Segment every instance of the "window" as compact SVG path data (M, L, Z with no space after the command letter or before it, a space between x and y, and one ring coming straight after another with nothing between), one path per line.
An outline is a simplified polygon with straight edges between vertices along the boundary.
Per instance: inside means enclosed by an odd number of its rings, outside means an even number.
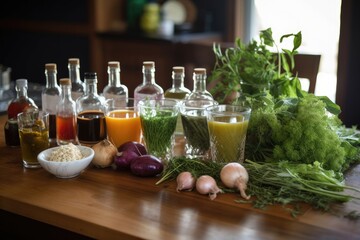
M271 27L274 39L278 41L283 34L302 32L302 44L298 52L321 54L321 59L315 92L315 95L324 96L328 96L331 100L335 101L337 74L337 60L338 46L340 27L340 18L341 0L270 0L249 0L250 10L250 16L246 19L249 23L248 28L249 39L257 38L260 31Z

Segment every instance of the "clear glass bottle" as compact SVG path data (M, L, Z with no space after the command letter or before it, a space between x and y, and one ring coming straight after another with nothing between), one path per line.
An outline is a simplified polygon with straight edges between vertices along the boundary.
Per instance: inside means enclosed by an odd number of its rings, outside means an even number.
M77 99L76 103L77 115L77 121L78 139L81 144L91 146L104 139L107 137L105 118L106 109L106 105L104 97L98 95L97 88L97 74L94 72L85 73L85 94Z
M20 141L18 131L17 115L22 112L34 108L38 108L34 101L28 97L27 91L28 87L28 79L16 79L16 98L11 101L7 109L8 119L4 127L5 139L6 145L11 146L20 146Z
M85 86L80 77L80 62L79 58L69 58L68 61L69 78L71 79L71 95L73 100L75 101L81 96L84 94L85 90L84 91Z
M210 92L206 90L206 79L207 77L205 68L195 68L193 74L193 89L191 93L186 98L186 100L213 100L213 97Z
M155 81L155 63L152 61L144 61L143 64L142 70L143 74L143 83L136 87L134 91L134 95L135 101L136 103L143 99L147 98L148 99L162 99L164 96L164 92L161 86L157 85Z
M121 84L120 75L120 62L116 61L112 61L108 62L108 84L103 90L103 96L107 99L113 99L114 101L114 105L115 107L124 105L122 103L125 101L128 96L128 89L125 85Z
M56 108L56 134L57 144L59 145L70 144L68 143L78 144L77 134L76 111L76 105L71 96L71 79L67 78L60 79L61 93L61 98Z
M173 67L172 76L172 87L166 90L164 94L164 98L185 99L191 92L189 89L184 86L184 82L185 72L184 67L180 66L175 66Z
M49 140L51 145L55 145L56 141L56 107L59 102L61 98L61 89L57 82L57 66L54 62L45 64L45 69L46 85L42 92L42 110L49 113Z

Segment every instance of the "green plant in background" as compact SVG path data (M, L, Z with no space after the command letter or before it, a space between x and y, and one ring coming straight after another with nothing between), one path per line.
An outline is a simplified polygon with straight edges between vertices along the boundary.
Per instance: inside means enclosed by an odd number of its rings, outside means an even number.
M272 32L270 28L260 32L260 42L253 40L248 44L244 44L240 39L236 39L234 46L222 51L220 45L214 44L213 48L216 60L216 64L209 79L216 82L215 87L210 91L219 103L234 103L248 105L252 110L247 136L245 157L257 162L279 162L284 161L311 164L318 161L324 169L336 171L338 179L342 179L343 174L353 162L360 161L360 136L354 129L346 129L339 118L340 108L327 97L310 94L302 90L298 77L292 73L296 65L294 58L301 44L302 38L301 32L285 35L280 38L280 43L289 38L293 38L293 49L280 49L272 37ZM278 52L274 53L268 49L275 46Z

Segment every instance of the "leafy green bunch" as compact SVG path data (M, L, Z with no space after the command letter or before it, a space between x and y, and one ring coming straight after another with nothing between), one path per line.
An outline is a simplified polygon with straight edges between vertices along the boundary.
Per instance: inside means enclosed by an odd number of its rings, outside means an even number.
M302 90L298 76L293 74L295 66L294 56L298 53L297 50L300 46L302 37L301 32L294 34L288 34L281 37L280 44L286 38L293 37L293 46L292 50L284 49L280 51L273 38L271 28L261 31L259 43L254 40L247 44L242 43L240 39L235 40L235 46L222 51L221 47L215 44L213 49L216 57L216 63L209 81L216 81L216 87L210 91L219 103L234 103L248 105L252 108L252 112L248 129L245 154L247 158L257 162L276 162L287 161L292 163L307 164L318 162L327 170L332 170L338 173L338 179L342 179L342 173L349 167L351 163L360 159L360 135L353 130L346 130L338 117L341 108L326 97L319 97ZM269 48L275 46L278 53L271 52ZM234 99L234 92L238 93Z

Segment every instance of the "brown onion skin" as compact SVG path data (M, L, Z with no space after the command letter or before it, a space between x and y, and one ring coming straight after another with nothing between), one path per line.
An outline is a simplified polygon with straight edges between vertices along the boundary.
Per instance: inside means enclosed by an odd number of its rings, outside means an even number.
M156 176L162 172L164 167L162 163L159 159L154 156L150 155L142 155L132 160L130 166L131 171L134 175L142 177L152 177Z

